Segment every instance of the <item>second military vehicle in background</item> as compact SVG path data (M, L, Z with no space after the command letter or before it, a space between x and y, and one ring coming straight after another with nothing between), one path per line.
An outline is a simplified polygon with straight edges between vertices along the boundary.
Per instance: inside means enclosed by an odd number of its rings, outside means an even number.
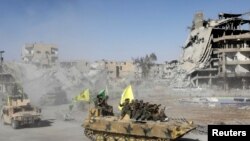
M20 96L9 96L7 102L8 103L5 103L2 109L2 113L1 117L3 121L4 124L9 124L15 129L19 128L22 126L27 125L38 126L40 121L41 121L41 109L38 108L31 105L29 99L26 99Z

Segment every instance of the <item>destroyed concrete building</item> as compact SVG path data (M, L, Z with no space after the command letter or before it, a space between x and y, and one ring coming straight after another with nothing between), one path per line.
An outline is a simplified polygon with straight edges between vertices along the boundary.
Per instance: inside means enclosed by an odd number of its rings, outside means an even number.
M178 66L179 65L178 60L173 60L169 62L166 61L165 64L160 63L152 64L152 66L151 66L147 77L149 78L167 80L172 78L175 77L174 68L175 70ZM135 64L134 63L135 67L135 78L138 79L142 78L142 72L141 67Z
M218 19L210 20L212 19L204 20L203 12L199 12L195 14L195 15L189 36L183 48L183 52L181 60L181 67L188 71L188 79L191 83L192 86L200 87L205 86L218 86L226 89L231 88L249 88L250 82L250 32L249 28L250 20L244 18L247 14L235 14L221 13L218 15Z
M27 63L31 63L35 64L39 66L47 67L56 64L58 60L58 48L56 45L52 44L36 43L32 43L34 44L25 44L23 48L22 49L21 56L23 61Z
M10 89L11 90L10 86L11 88L15 82L15 80L13 76L11 74L7 73L0 73L0 93L4 94L5 93L11 93Z
M15 79L12 74L8 73L9 72L4 71L5 63L3 62L4 58L3 60L3 55L4 51L0 51L0 58L1 56L0 65L0 98L3 98L4 95L9 95L13 93L13 88L15 84Z
M164 64L163 65L162 79L170 79L176 76L173 75L176 73L173 73L174 69L177 68L178 64L179 66L179 62L177 60L173 60L169 62L167 62Z
M130 75L134 75L135 71L135 66L132 61L114 61L102 60L101 62L105 65L103 65L105 70L107 71L108 77L112 79L113 78L122 78L126 77Z
M60 61L60 66L63 68L70 68L74 67L82 72L86 72L89 71L91 63L87 61L83 60L74 60L70 61Z
M159 64L154 64L151 68L149 73L149 77L154 78L156 78L161 79L163 75L164 65L165 64L161 64L157 63Z

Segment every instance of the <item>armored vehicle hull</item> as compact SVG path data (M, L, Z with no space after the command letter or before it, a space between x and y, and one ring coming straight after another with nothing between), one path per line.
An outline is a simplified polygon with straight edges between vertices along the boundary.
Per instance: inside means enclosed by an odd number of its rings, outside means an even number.
M32 111L34 112L20 112L16 114L14 114L10 116L6 114L3 115L3 120L4 124L9 124L15 129L16 129L22 126L27 125L38 125L38 123L39 123L41 119L40 114L37 114L39 113Z
M152 141L172 141L178 139L192 130L196 128L194 126L191 122L183 121L169 120L165 122L155 121L137 121L126 118L122 120L119 119L119 117L111 116L101 117L103 116L96 116L92 114L92 116L91 116L85 120L83 126L85 129L84 134L89 138L94 141L116 141L114 140L123 141L135 141L133 140L140 141L145 141L143 140Z
M1 118L2 118L4 124L9 124L15 129L19 128L24 125L38 125L41 119L41 110L38 108L34 107L29 104L30 103L29 99L20 99L12 100L14 99L9 99L9 102L5 105L3 106Z

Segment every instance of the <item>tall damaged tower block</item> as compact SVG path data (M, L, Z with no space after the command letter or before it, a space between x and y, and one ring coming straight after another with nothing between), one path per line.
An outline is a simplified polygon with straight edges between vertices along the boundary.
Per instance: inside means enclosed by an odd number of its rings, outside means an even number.
M192 86L197 87L206 87L217 86L225 89L232 88L250 89L250 35L249 24L250 22L248 13L242 14L237 14L221 13L218 15L218 19L210 19L204 20L203 12L199 12L195 14L192 26L190 28L190 33L188 36L188 38L183 47L183 52L181 60L181 67L187 71L187 77L190 81Z

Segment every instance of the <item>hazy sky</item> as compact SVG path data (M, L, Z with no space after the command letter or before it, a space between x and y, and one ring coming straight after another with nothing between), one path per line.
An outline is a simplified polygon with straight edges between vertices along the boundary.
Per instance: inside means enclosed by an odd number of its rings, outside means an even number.
M61 60L72 59L83 59L92 60L107 59L126 60L154 52L157 55L159 62L176 59L181 55L181 47L184 43L188 35L188 31L187 27L191 25L194 13L202 10L207 18L216 18L219 12L243 13L250 10L250 1L246 0L0 0L0 42L1 50L5 50L4 57L8 60L20 60L21 48L25 43L32 43L36 42L51 43L57 44L59 48L59 56Z

